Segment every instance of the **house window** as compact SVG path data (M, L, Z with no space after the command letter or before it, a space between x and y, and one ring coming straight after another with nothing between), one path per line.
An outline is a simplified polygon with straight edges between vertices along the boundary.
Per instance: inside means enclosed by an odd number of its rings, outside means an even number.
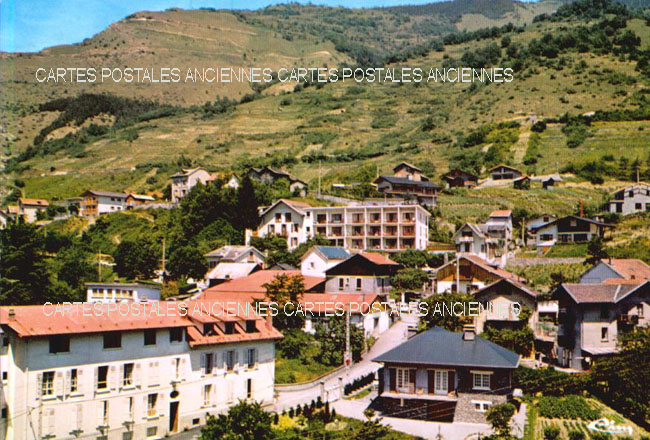
M435 393L442 393L446 394L448 391L448 371L444 370L436 370L434 378L435 382L434 383L434 389Z
M343 290L344 288L344 280L343 278L339 278L339 290Z
M126 363L123 367L123 387L128 387L133 385L133 376L134 364L132 363Z
M482 413L487 412L492 403L487 401L471 401L474 405L475 410Z
M147 346L152 346L156 345L156 343L157 331L154 329L144 330L144 345Z
M246 332L249 333L253 333L257 331L256 326L255 320L247 320L246 323Z
M157 426L147 427L146 434L147 438L153 438L157 437Z
M54 393L54 377L55 373L53 371L43 372L41 386L41 392L42 396L52 396Z
M234 322L226 322L225 325L225 334L234 334Z
M153 393L148 395L147 402L147 416L150 417L155 417L157 414L157 403L158 395L157 393Z
M292 221L292 217L291 213L285 213L285 222L290 223Z
M211 404L212 385L210 384L209 384L204 386L203 393L203 405L206 406L210 406Z
M249 348L247 351L247 364L249 369L251 369L255 367L256 363L256 349L254 348Z
M642 203L635 203L635 209L637 210L641 210L642 208Z
M70 393L74 393L78 391L78 370L73 368L70 372Z
M107 426L109 421L109 416L108 418L109 412L109 402L106 400L102 402L102 417L101 422L102 426Z
M230 350L226 352L226 367L228 371L232 371L234 370L235 360L235 352L234 350Z
M478 390L490 390L490 378L491 374L487 372L472 372L473 378L473 389Z
M213 353L207 353L203 356L205 356L205 374L211 374L214 366L214 357Z
M362 280L361 278L357 278L356 281L356 289L357 291L361 291L362 289Z
M170 342L173 343L182 342L183 340L183 328L171 328L169 333L170 337Z
M108 387L108 366L101 366L97 368L97 380L96 389L99 390L106 390Z
M104 342L103 343L103 349L110 349L121 348L121 332L110 332L103 335Z
M644 308L643 304L638 304L637 307L637 314L639 319L642 319L644 316Z
M252 388L253 390L252 384L252 380L250 377L248 380L247 378L246 391L246 395L247 399L253 398L252 397Z
M396 376L397 380L397 391L402 392L409 393L410 374L410 370L405 368L397 368Z
M70 337L65 335L56 335L58 336L53 336L49 338L49 352L52 354L62 353L66 353L70 351Z
M602 327L601 330L601 341L605 341L604 342L608 341L608 327Z
M275 219L276 223L280 223L282 220L282 214L280 213L276 213L275 215Z

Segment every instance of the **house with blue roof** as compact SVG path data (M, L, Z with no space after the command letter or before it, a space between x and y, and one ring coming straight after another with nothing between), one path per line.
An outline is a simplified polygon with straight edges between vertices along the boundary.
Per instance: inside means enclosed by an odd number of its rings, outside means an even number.
M350 255L343 247L331 246L313 246L305 253L301 259L301 273L305 276L325 277L325 272L348 258Z
M402 344L377 357L372 361L384 364L379 373L379 402L384 416L450 422L486 423L485 414L490 406L507 402L512 394L512 373L519 366L520 355L476 335L474 326L465 326L463 332L453 332L437 327L418 334Z

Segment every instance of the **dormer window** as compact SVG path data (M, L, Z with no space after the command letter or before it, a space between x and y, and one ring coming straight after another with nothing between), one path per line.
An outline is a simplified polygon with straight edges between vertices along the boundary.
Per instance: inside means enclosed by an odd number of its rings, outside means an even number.
M246 332L249 333L253 333L257 331L256 326L255 320L246 320Z
M214 327L212 323L204 323L203 326L203 334L206 336L213 335L215 334Z
M225 327L225 334L234 334L235 326L234 322L226 322Z

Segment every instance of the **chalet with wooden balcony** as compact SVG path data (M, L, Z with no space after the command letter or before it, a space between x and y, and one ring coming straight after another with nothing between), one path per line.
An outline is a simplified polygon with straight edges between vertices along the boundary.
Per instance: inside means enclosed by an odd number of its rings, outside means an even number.
M566 367L582 370L588 369L595 358L612 354L618 352L619 334L633 329L637 326L647 326L650 322L650 281L635 283L624 281L599 284L561 284L554 293L559 302L558 331L558 359L560 364Z
M596 220L570 215L552 221L532 228L529 231L534 240L534 244L539 247L548 247L558 243L584 243L588 242L595 237L604 237L605 230L614 226Z
M419 168L406 162L402 162L393 169L395 175L391 176L379 176L373 183L377 185L377 190L390 197L396 197L416 200L421 204L427 206L435 206L437 202L437 195L441 188L437 184L430 182L428 177L424 176Z
M618 190L612 194L612 199L604 205L604 209L606 212L617 213L622 215L626 215L641 212L646 212L650 211L650 185L646 183L640 182L628 187Z
M445 182L448 188L454 188L458 187L463 188L471 188L477 185L478 181L478 177L475 175L468 172L457 169L454 169L443 175L442 178Z
M455 333L437 327L419 334L393 349L372 360L384 364L379 373L379 400L383 413L397 417L435 421L485 423L485 413L490 406L506 402L512 392L512 372L519 366L520 356L498 345L477 336L473 326L466 326L462 333Z
M458 257L437 269L434 273L433 290L436 293L448 293L452 292L471 293L481 289L494 282L503 279L509 279L520 282L524 282L524 279L514 274L489 263L485 260L475 255L458 255Z
M500 164L488 170L488 172L493 180L512 180L517 179L525 175L521 170L504 164Z
M401 266L392 260L380 254L372 252L361 252L350 257L325 271L326 280L325 287L325 291L333 293L378 294L384 295L389 293L390 289L390 279Z

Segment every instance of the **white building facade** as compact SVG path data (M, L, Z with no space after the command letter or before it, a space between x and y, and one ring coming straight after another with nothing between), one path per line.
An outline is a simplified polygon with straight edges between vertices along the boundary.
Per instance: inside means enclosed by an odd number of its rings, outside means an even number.
M161 286L157 284L127 283L86 283L87 293L86 301L90 303L98 302L103 303L130 302L136 302L158 300L161 298L160 294Z
M7 352L7 380L4 384L5 406L2 414L9 414L0 438L28 440L93 438L98 439L131 439L160 438L204 423L207 416L224 412L240 399L270 404L273 400L274 368L274 342L282 336L261 318L225 321L205 315L198 321L186 318L125 318L117 316L112 319L55 317L43 318L43 306L2 309L2 324L9 341Z
M171 191L172 203L177 203L198 183L206 184L206 183L211 177L209 172L202 168L196 168L194 169L188 169L175 174L171 178Z

